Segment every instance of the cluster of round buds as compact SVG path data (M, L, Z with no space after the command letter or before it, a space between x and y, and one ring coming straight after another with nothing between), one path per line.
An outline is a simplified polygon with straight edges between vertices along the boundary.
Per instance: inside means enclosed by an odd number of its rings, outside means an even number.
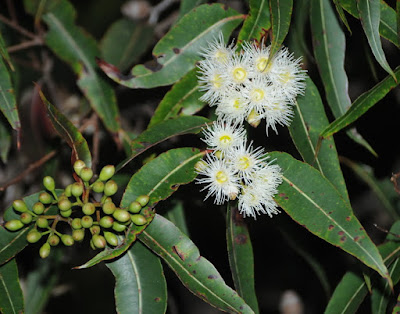
M11 220L5 223L4 227L10 231L15 231L34 223L33 228L28 232L26 238L29 243L35 243L46 236L46 240L39 250L39 254L43 259L50 255L51 247L58 245L61 241L65 246L71 246L76 242L80 242L84 240L86 234L90 235L90 246L94 249L102 249L107 246L116 247L119 243L119 235L129 228L131 224L142 226L148 223L147 218L140 213L149 201L149 195L141 195L126 208L119 208L113 202L111 197L118 191L118 185L112 178L115 173L115 167L111 165L104 166L96 180L92 180L94 172L81 160L77 160L73 167L80 180L67 186L63 191L55 191L55 180L49 176L44 177L43 182L46 191L40 193L37 201L30 209L23 200L14 200L13 209L20 214L20 218ZM61 222L64 226L59 228Z
M245 120L254 127L258 126L262 119L266 119L266 131L270 127L277 133L276 124L288 126L293 115L292 106L297 96L304 93L305 85L305 71L301 67L301 58L297 59L286 48L282 48L274 55L270 55L270 46L266 47L262 43L258 45L246 42L242 44L243 49L240 53L236 53L236 47L232 44L226 46L222 34L201 53L204 59L198 63L200 89L206 93L199 99L213 106L217 105L216 112L218 117L237 121L241 123Z
M238 198L239 207L239 211L244 217L249 216L256 218L256 214L266 213L271 217L279 212L275 203L273 197L277 192L277 187L282 181L280 166L274 165L267 161L268 157L264 152L263 147L253 148L252 143L247 144L246 137L246 133L242 125L237 122L229 120L216 120L211 127L207 127L203 132L205 136L203 140L208 145L209 151L205 159L196 164L196 172L202 176L197 179L197 183L206 184L203 190L208 189L206 199L210 196L215 196L215 204L221 204L226 201Z

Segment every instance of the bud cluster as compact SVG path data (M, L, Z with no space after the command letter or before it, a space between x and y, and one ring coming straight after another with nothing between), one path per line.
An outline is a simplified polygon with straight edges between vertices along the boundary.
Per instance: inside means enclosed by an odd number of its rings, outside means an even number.
M112 178L115 173L115 167L111 165L104 166L97 179L90 183L94 175L92 170L81 160L77 160L72 167L81 180L67 186L61 193L56 193L54 179L48 175L42 179L46 191L39 193L38 200L30 209L23 200L15 200L12 205L15 212L20 213L20 218L11 220L5 223L4 227L10 231L17 231L28 225L34 224L33 228L28 232L26 238L29 243L36 243L46 236L46 240L39 250L39 254L43 259L50 255L51 247L58 245L61 241L65 246L71 246L76 242L82 242L88 233L90 237L90 246L94 249L103 249L107 246L116 247L119 243L118 235L128 229L131 224L142 226L148 223L146 217L140 214L141 210L149 201L149 195L141 195L126 208L119 208L113 202L111 197L118 191L118 185ZM69 226L69 232L63 233L56 229L60 222ZM96 202L93 193L101 194L101 200ZM55 215L51 209L55 207L57 209Z

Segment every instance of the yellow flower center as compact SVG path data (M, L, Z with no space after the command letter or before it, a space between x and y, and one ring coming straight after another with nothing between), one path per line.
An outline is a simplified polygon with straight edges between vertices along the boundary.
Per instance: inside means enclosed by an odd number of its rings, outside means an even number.
M238 163L238 167L242 170L246 170L249 166L250 168L251 162L251 161L247 156L243 156L239 158Z
M221 184L225 183L228 179L228 177L225 172L221 171L218 171L216 174L215 178L216 178L217 183Z
M222 75L216 74L215 74L212 79L211 81L212 85L216 88L221 88L223 81L222 77L220 76Z
M242 105L242 103L239 98L236 98L233 102L233 107L236 109L241 109Z
M290 81L294 79L293 75L288 71L286 71L286 72L282 74L279 78L279 79L282 84L286 84Z
M246 79L247 75L247 73L245 69L241 67L236 67L233 71L233 78L234 78L236 82L242 82Z
M232 138L228 135L224 135L220 137L219 140L222 144L229 144L232 140Z
M264 95L265 95L263 90L261 89L253 89L251 92L251 99L256 102L258 102L264 99Z
M228 55L225 51L221 50L218 50L215 54L215 60L216 58L218 62L223 63L227 62L228 60Z
M261 57L257 59L256 63L256 67L259 72L268 72L270 70L272 63L273 62L268 63L268 60L270 60L266 57Z

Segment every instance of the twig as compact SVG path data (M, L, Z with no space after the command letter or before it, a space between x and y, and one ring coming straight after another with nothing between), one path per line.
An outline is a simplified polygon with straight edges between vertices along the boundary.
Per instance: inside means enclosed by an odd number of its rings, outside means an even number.
M0 191L4 191L6 189L10 186L15 184L22 180L23 178L33 171L38 168L57 154L57 150L53 150L44 156L40 159L31 164L23 171L16 177L3 185L3 186L0 187Z
M37 36L33 33L25 29L13 21L7 18L0 14L0 21L7 25L16 30L27 37L32 38L30 39L35 39Z
M156 6L152 7L148 22L150 25L154 25L157 23L160 16L163 11L164 11L175 2L178 0L164 0L157 4Z
M7 47L7 51L10 53L29 48L33 46L38 46L43 45L43 42L41 38L37 37L35 39L28 41L23 42L19 44Z

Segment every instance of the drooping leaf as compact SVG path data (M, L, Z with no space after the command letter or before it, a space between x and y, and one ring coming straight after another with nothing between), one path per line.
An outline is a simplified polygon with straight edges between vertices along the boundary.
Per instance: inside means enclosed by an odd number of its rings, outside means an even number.
M219 4L215 4L209 5L205 4L194 9L184 16L180 20L156 45L153 50L153 55L156 60L155 64L142 65L138 65L133 68L129 76L122 75L116 68L103 61L98 62L100 66L107 75L118 83L131 88L148 88L169 85L177 81L193 68L196 62L200 60L200 51L216 38L219 32L223 33L225 39L227 40L235 27L243 20L243 16L234 10Z
M88 145L85 139L76 127L54 106L49 102L41 91L38 92L45 106L47 112L49 116L51 122L54 128L58 133L67 143L71 147L72 151L73 161L80 159L84 161L87 166L90 167L92 162L91 155Z
M238 42L240 43L245 41L249 42L255 40L259 42L261 41L262 36L264 36L271 27L269 4L268 0L250 0L249 2L250 10L248 15L245 20L238 37Z
M74 269L84 269L89 268L103 261L111 260L116 258L120 256L126 252L137 239L138 234L144 231L146 227L150 224L155 214L153 210L147 208L143 210L142 209L141 214L147 219L147 223L141 226L137 226L132 223L129 229L126 233L124 237L120 236L120 243L117 247L113 248L106 248L91 259L82 265L74 267Z
M248 228L243 218L236 208L231 206L228 203L226 216L227 224L226 235L227 241L228 255L230 267L236 291L253 310L255 313L259 313L257 298L255 290L254 273L254 261L252 245Z
M318 66L320 75L323 83L328 103L333 115L337 118L341 117L347 111L351 104L351 101L348 94L348 79L344 68L345 48L345 37L342 31L334 13L329 0L312 1L311 10L311 27L312 31L314 55ZM346 133L352 140L368 149L372 154L377 155L370 146L354 129Z
M106 62L108 62L116 66L122 73L131 67L149 47L152 42L153 31L151 27L143 23L134 22L134 21L126 19L120 19L113 23L107 31L100 43L100 48L102 56Z
M185 286L194 294L206 302L219 309L231 313L254 313L253 311L236 292L226 285L223 279L213 265L207 260L201 256L198 249L191 240L170 222L166 219L157 214L152 223L138 238L154 252L160 256L176 274Z
M196 75L197 71L194 69L185 75L182 79L175 83L171 90L166 94L158 106L149 124L149 128L160 122L171 118L175 118L181 115L191 115L199 111L204 107L205 103L199 100L203 93L199 89L198 80Z
M309 77L307 78L305 94L301 96L297 97L297 101L294 107L295 114L292 122L289 128L290 134L296 146L304 161L316 168L335 186L344 200L349 203L349 200L346 185L342 174L334 141L332 137L326 139L321 142L320 149L318 146L319 134L329 123L324 111L324 107L317 88Z
M8 155L9 152L11 147L11 136L8 129L7 128L4 124L0 122L0 145L1 149L0 153L0 157L3 163L5 164L7 163Z
M75 25L76 12L72 5L66 0L58 0L45 2L43 6L40 5L40 1L25 1L25 9L35 16L39 6L43 11L42 18L49 28L45 38L46 45L61 59L70 65L73 70L79 77L77 84L101 119L108 130L112 132L117 132L120 128L119 116L115 93L108 81L102 75L96 66L96 57L100 57L100 52L94 39L79 27Z
M346 27L350 34L352 33L349 25L345 14L342 7L340 5L338 1L339 0L333 0L334 4L335 4L336 10L338 14L341 19L341 20Z
M167 304L167 292L165 279L162 266L159 258L140 242L136 242L124 255L117 259L105 265L112 271L116 281L115 292L116 310L120 313L136 313L140 314L151 313L165 313Z
M286 153L273 152L269 154L283 170L283 182L278 188L278 193L275 197L275 201L286 211L291 218L314 234L331 244L336 246L354 256L369 267L375 270L391 284L391 280L387 270L377 249L352 211L351 207L343 199L331 183L312 167L295 159Z
M0 109L6 118L13 129L19 131L21 127L21 123L20 121L18 109L16 103L16 99L14 89L9 72L6 64L4 63L3 58L0 57Z
M376 60L382 67L387 72L396 80L396 78L386 59L382 46L379 33L380 17L380 4L379 0L358 0L357 3L359 14L360 20L367 38L369 45Z
M397 82L390 75L376 85L374 87L357 98L345 114L337 119L325 128L321 133L321 137L328 137L336 133L349 125L355 121L359 118L373 106L379 102L388 93L400 83L400 66L395 69L395 74L397 78Z
M270 54L273 55L279 50L288 32L290 26L293 7L293 0L270 0L271 25L272 30L271 41L271 47Z
M169 197L182 184L190 183L196 176L194 169L194 165L201 159L204 153L197 149L193 148L179 148L172 149L160 155L146 164L137 172L132 176L124 193L120 207L126 207L140 195L148 195L150 199L148 206L153 206L160 201Z
M324 313L327 314L338 314L336 313L346 314L355 313L369 291L366 283L361 272L348 271L337 286L330 300ZM378 248L383 260L388 267L395 259L400 253L400 247L397 239L390 234L387 237L388 242L381 245ZM392 226L390 231L396 234L400 234L400 223L398 222Z
M202 128L210 121L205 118L197 116L183 116L175 119L166 120L151 127L144 132L132 141L131 145L132 151L131 155L116 168L120 169L133 159L148 149L162 142L175 136L186 134L195 134L201 131Z
M24 312L24 303L22 291L19 282L17 265L15 259L13 259L8 262L0 266L0 307L1 313L6 314L18 314Z

